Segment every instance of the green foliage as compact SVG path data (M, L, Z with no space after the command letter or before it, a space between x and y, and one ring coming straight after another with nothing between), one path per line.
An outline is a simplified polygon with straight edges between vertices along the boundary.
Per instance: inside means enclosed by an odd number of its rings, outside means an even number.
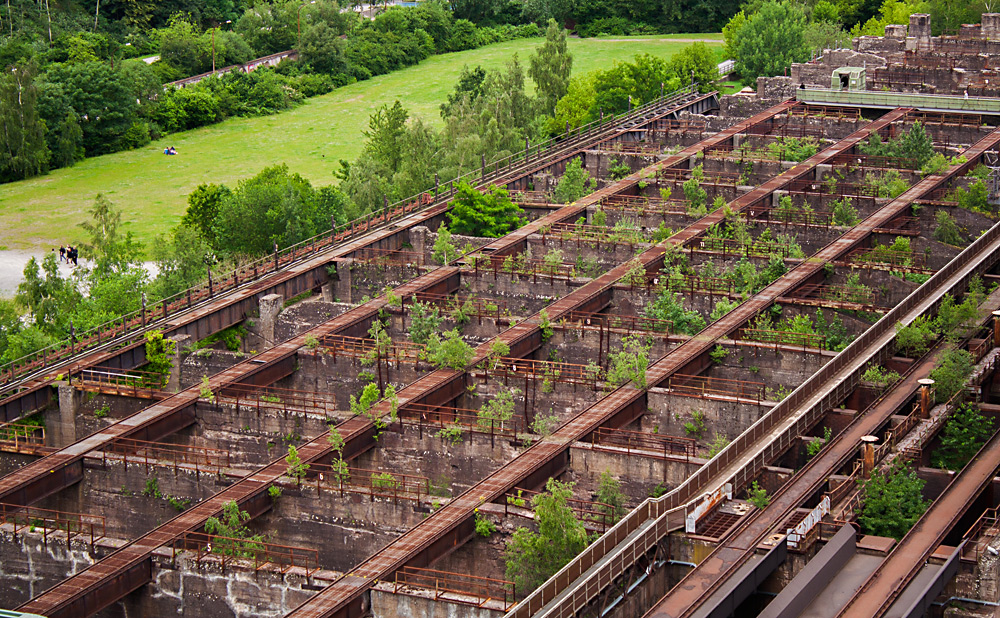
M947 401L953 396L965 388L966 383L974 367L974 360L971 354L965 350L955 349L949 349L941 355L929 377L935 381L934 390L935 398L938 403Z
M889 386L900 380L900 376L898 372L886 369L879 365L870 365L863 373L861 377L862 381L869 383L881 390L885 390Z
M514 388L505 388L498 391L496 395L488 399L477 412L477 424L479 428L488 431L505 429L505 424L514 417L514 397L521 393L520 389Z
M925 481L919 478L913 470L897 459L889 471L874 470L869 480L858 481L864 493L863 503L858 519L862 532L866 534L901 539L925 511L928 505L921 494Z
M704 178L703 165L701 164L692 169L691 177L681 185L687 202L687 214L690 216L703 216L707 214L706 202L707 198L707 192L699 185Z
M860 222L860 217L857 209L852 206L850 198L846 197L833 202L832 215L834 225L848 227L852 227Z
M880 198L896 198L908 188L908 184L901 176L898 170L894 169L889 169L882 173L871 171L867 172L861 184L867 194L873 195Z
M720 344L718 344L710 351L709 356L713 363L717 364L721 364L725 360L729 353L728 349L727 349Z
M550 409L548 413L538 412L532 422L531 428L534 433L544 437L549 435L557 428L560 419Z
M904 159L916 169L920 169L934 157L933 142L921 123L915 122L908 131L889 141L883 141L880 135L876 133L872 134L866 142L862 142L858 146L859 151L868 155Z
M935 216L936 222L936 226L933 233L933 238L938 241L949 245L958 246L962 245L963 243L958 227L954 219L948 211L941 209L936 212Z
M599 227L603 227L606 226L606 214L599 204L592 213L591 220L591 225Z
M315 336L311 334L307 334L304 339L304 344L306 348L310 350L316 350L319 346L319 340Z
M519 216L524 212L511 201L506 189L498 186L491 186L486 193L482 193L463 181L456 189L456 193L452 201L452 208L448 213L451 231L461 235L496 238L522 226L522 221Z
M607 173L610 180L616 181L621 180L632 174L632 168L626 163L613 158L609 158Z
M393 474L388 472L372 474L371 479L372 487L379 489L394 489L402 486L402 480L397 480Z
M0 80L0 125L4 138L4 148L0 149L0 181L4 182L26 178L46 172L49 166L50 150L45 138L45 120L39 116L38 97L38 88L35 83L36 67L29 65L19 64L9 68L5 62L5 70Z
M810 136L800 138L792 137L784 137L777 141L772 142L767 145L769 153L777 160L801 162L815 155L818 151L819 145L817 139Z
M457 424L451 424L438 431L435 435L440 438L449 442L452 446L456 445L462 441L463 433L462 425Z
M276 485L272 485L268 487L267 493L272 502L277 502L280 498L282 494L282 488Z
M589 178L589 173L582 166L582 161L579 156L570 160L553 193L553 202L558 203L571 203L592 192L596 187L595 181Z
M753 84L758 76L772 76L779 75L794 62L802 62L808 59L808 50L805 43L806 18L802 9L796 4L768 1L760 5L756 13L744 17L742 12L730 22L727 42L727 46L731 52L744 85Z
M462 370L470 363L475 354L473 348L463 341L460 333L455 329L446 332L443 342L435 332L430 336L425 353L427 360L439 368L447 367L456 370Z
M203 375L201 379L200 390L200 398L205 399L210 399L214 398L214 394L210 387L210 383L208 377Z
M646 387L646 373L649 363L649 352L652 346L650 338L637 335L626 335L622 341L622 347L618 352L610 354L610 364L606 380L615 387L630 382L642 390Z
M552 337L554 333L547 311L543 309L539 311L539 327L541 334L541 339L543 343L547 342Z
M141 493L144 496L157 498L158 499L163 497L158 485L158 479L155 477L146 478L145 486Z
M222 538L214 538L211 552L236 557L251 557L255 551L263 551L264 535L252 535L250 529L244 525L250 518L249 513L240 509L234 499L224 503L220 517L209 517L205 523L205 532Z
M709 449L707 455L707 459L712 459L730 443L730 440L723 435L718 433L715 436L709 444Z
M525 528L517 529L508 542L504 555L507 579L515 582L517 589L532 590L549 578L587 546L587 534L583 525L575 516L567 501L572 498L573 483L565 484L550 478L546 485L546 491L534 497L532 501L538 532L533 532Z
M164 339L162 331L157 330L146 332L145 354L148 365L143 369L158 376L157 383L150 385L155 388L162 388L166 385L173 363L170 356L174 354L176 346L173 340Z
M693 335L699 332L705 328L705 320L697 311L684 309L682 297L668 288L663 288L644 309L645 314L651 318L670 321L673 326L673 332L684 334Z
M496 526L476 509L475 518L475 531L477 535L488 539L496 530Z
M295 445L289 445L285 461L287 465L286 471L286 475L291 478L295 479L297 483L300 483L307 473L310 467L309 464L302 462Z
M747 501L759 509L763 509L767 507L770 502L770 497L767 492L766 489L760 486L757 481L753 481L753 482L748 490L748 496Z
M700 92L709 92L718 78L717 58L715 52L702 42L696 42L683 48L672 56L669 63L671 73L680 83L689 84L692 80L698 84Z
M917 316L909 325L905 326L897 322L895 339L897 349L906 355L915 358L924 354L938 337L938 333L934 321L929 319L925 316Z
M691 421L683 423L683 428L687 436L694 438L700 438L703 436L706 429L705 414L700 410L694 410L691 414Z
M459 253L452 241L452 234L442 221L437 231L437 237L433 246L432 258L443 265L447 265L451 263L458 257Z
M349 406L352 414L368 416L372 407L381 397L380 389L377 383L369 383L364 386L360 397L356 398L352 394L349 399Z
M337 427L330 427L327 440L331 448L337 456L337 458L341 458L342 456L345 441Z
M610 471L606 470L601 474L598 490L595 497L595 501L608 506L599 506L598 509L606 515L605 524L610 525L615 523L623 517L625 513L625 504L626 498L621 488L621 483L611 475Z
M107 405L100 408L95 409L93 414L95 418L103 418L107 417L110 411L110 405Z
M994 423L992 418L981 414L979 408L973 404L966 403L958 406L948 419L941 433L940 446L932 453L932 462L935 467L956 471L961 470L969 462L992 435L994 430Z
M988 215L992 215L992 210L988 203L988 188L983 180L978 179L966 189L959 187L956 188L949 197L957 202L959 207L970 211Z
M419 344L426 344L430 339L432 334L436 333L438 329L443 321L439 314L439 309L435 306L417 301L415 296L411 305L409 336L412 342Z
M541 111L546 114L550 114L554 111L556 104L568 91L573 59L567 48L567 32L553 19L549 19L546 33L546 40L529 59L528 75L532 78L536 85Z

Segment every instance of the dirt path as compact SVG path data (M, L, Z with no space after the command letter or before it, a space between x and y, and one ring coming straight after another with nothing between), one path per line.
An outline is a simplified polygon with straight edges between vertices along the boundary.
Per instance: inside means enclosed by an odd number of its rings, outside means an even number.
M664 41L684 43L692 43L699 42L721 44L723 39L701 38L673 38L669 39L653 38L597 38L594 40L605 42L631 42L654 41Z

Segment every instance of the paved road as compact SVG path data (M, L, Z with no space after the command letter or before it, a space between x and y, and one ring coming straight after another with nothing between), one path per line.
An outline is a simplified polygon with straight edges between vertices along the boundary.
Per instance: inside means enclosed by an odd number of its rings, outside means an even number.
M31 257L35 257L40 262L46 254L40 251L26 251L6 250L0 252L0 298L12 298L16 292L18 284L22 281L24 268ZM59 263L59 272L64 278L72 275L74 271L74 266L63 263ZM157 270L154 263L146 262L144 266L151 276L155 276ZM85 266L87 261L80 259L80 266Z

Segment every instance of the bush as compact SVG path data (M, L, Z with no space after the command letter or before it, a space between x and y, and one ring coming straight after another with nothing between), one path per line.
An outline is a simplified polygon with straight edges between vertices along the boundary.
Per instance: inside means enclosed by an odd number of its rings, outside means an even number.
M895 339L897 349L908 356L916 358L924 354L937 338L938 334L932 321L924 316L918 316L910 325L904 326L900 323L896 323L896 335Z
M492 186L484 194L465 182L461 182L452 201L452 208L448 214L451 232L463 235L498 238L521 226L523 222L519 216L523 213L522 209L511 201L505 188Z
M993 419L982 415L978 407L972 404L963 404L956 409L949 418L942 431L940 445L931 456L934 467L957 471L961 470L969 462L992 435L994 424Z
M431 335L427 345L426 354L427 360L439 368L447 367L456 370L463 370L472 360L475 354L473 348L463 341L458 330L453 329L445 333L444 342L435 333Z
M948 211L942 209L937 211L935 215L936 222L936 226L933 233L933 238L938 241L947 244L955 246L960 246L963 242L957 225L954 219Z
M865 534L901 539L925 511L928 504L922 497L921 492L925 482L911 469L898 458L892 468L885 472L875 470L869 480L858 482L864 491L864 498L858 518L862 531Z
M965 350L951 349L941 355L929 377L935 381L934 389L936 402L941 403L947 401L954 395L963 390L974 367L974 360L971 354Z

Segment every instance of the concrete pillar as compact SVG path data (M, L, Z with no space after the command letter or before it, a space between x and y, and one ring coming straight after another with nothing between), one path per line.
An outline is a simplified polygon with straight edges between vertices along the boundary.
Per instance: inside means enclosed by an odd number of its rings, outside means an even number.
M353 260L349 258L344 258L333 263L328 270L331 274L331 296L339 302L349 303L353 302L352 285L352 277L351 268Z
M430 230L424 225L412 227L409 233L409 241L412 247L413 252L419 255L425 255L425 251L427 250L427 236Z
M895 24L885 25L885 38L902 40L906 38L907 28L905 25Z
M324 302L334 302L335 296L334 294L333 283L327 283L321 286L321 290L322 298Z
M270 294L262 297L259 302L259 316L258 323L260 330L260 334L264 341L264 349L275 346L275 331L276 319L280 313L283 307L284 299L282 295L276 294Z
M775 190L772 195L772 207L776 208L780 207L780 202L781 198L787 195L787 191Z
M167 340L174 342L174 353L170 358L172 365L166 387L167 392L176 392L180 391L180 382L181 366L188 353L186 349L192 342L192 337L189 335L175 335Z
M739 149L742 141L742 134L735 134L732 136L733 146L733 150L735 151Z
M909 36L916 38L919 42L929 42L931 35L931 18L929 14L918 13L910 14L909 23L909 28L908 32Z
M929 414L932 404L932 396L934 380L927 378L917 380L920 387L920 418L925 419L929 418Z
M875 444L878 440L878 436L869 435L861 437L862 445L862 475L864 479L869 479L874 468L875 460Z
M1000 347L1000 310L992 312L993 318L993 343L994 347Z
M84 393L78 390L65 381L55 382L58 391L59 409L58 418L53 422L47 420L47 433L49 437L49 446L60 448L73 444L76 440L76 417L84 398Z
M832 172L832 164L818 164L815 169L815 181L822 181L824 175Z
M1000 40L1000 13L983 13L981 19L981 34L984 39L993 41Z

